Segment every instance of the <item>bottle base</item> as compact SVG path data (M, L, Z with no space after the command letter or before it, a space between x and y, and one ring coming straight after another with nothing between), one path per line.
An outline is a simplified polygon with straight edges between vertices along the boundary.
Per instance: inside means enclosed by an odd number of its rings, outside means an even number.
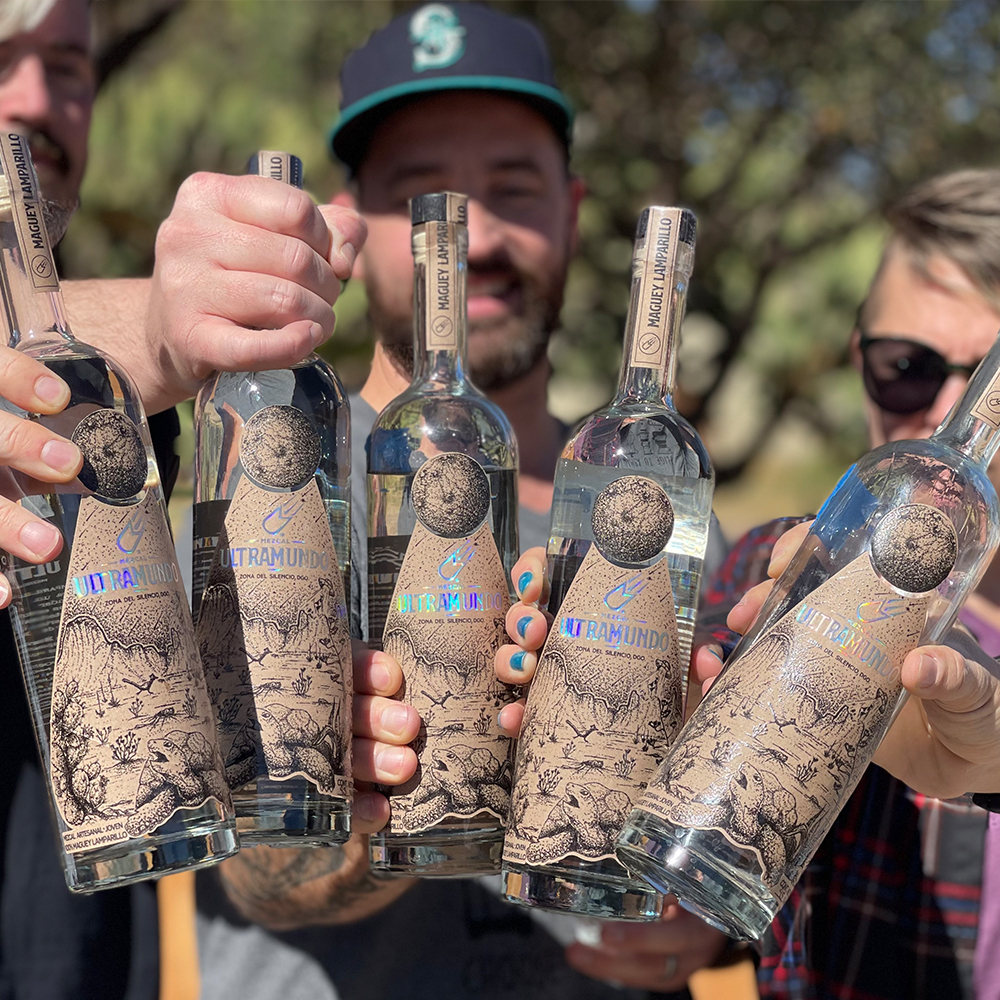
M84 854L65 856L64 865L67 884L72 893L85 894L156 878L178 871L205 868L237 853L239 845L234 822L230 819L221 824L216 817L199 825L190 824L187 829L170 835L146 837Z
M551 868L503 864L503 889L505 898L510 902L530 907L597 918L636 921L652 921L661 916L663 897L651 888L640 886L630 879L596 875L583 871L572 873Z
M428 878L466 878L474 876L498 874L501 869L504 830L495 828L481 831L432 831L411 835L372 835L370 842L370 865L375 872L403 874Z
M249 793L235 793L233 798L236 815L236 826L241 846L304 847L344 844L349 838L351 830L351 804L344 799L315 794L304 799L290 791L269 794Z
M661 892L676 894L681 906L730 936L742 940L758 940L766 932L781 904L759 879L759 865L751 853L733 846L717 831L692 830L673 826L639 809L632 814L619 839L616 853L625 867Z

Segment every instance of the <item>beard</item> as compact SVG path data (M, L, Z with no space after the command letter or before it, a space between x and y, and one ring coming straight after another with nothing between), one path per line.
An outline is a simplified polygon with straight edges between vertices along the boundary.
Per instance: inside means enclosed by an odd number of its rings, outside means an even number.
M534 368L545 354L552 334L558 327L567 267L566 261L546 283L536 277L514 272L509 263L493 261L467 268L470 276L480 269L491 276L503 270L513 277L522 294L522 308L518 314L469 322L467 338L468 375L473 384L485 392L497 390L517 381ZM391 309L370 281L367 288L369 315L377 335L392 363L401 371L411 377L414 369L412 313L401 315Z

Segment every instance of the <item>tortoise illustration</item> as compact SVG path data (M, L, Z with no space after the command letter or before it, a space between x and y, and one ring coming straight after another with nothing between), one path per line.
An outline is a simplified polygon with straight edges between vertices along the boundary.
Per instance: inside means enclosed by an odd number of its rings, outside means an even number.
M452 744L451 746L435 748L431 754L431 763L423 765L421 783L413 794L410 822L415 825L429 825L446 814L453 813L468 816L483 810L490 810L505 818L509 805L512 780L510 762L498 758L485 747L474 748L464 744Z
M573 852L589 855L601 855L613 853L615 840L625 823L632 804L625 792L610 789L597 782L583 783L570 781L566 783L561 799L551 810L538 831L538 840L528 848L528 861L540 862Z
M454 452L439 455L427 461L415 474L411 488L411 500L417 519L434 534L448 538L468 537L485 520L489 512L491 499L489 482L481 466L472 458L462 453Z
M329 748L325 741L330 731L321 729L309 712L303 709L292 709L277 702L258 709L262 748L269 775L280 778L296 773L304 773L323 790L332 790L334 775L328 758Z
M671 503L662 487L646 477L634 476L623 476L605 487L596 497L591 519L591 524L594 541L601 555L615 565L636 566L648 563L661 553L672 535L674 524L674 515Z
M957 554L957 536L951 521L938 510L923 504L910 504L892 510L881 519L872 536L871 549L872 563L879 574L893 586L907 593L923 593L933 590L945 580L953 568Z
M177 808L198 806L211 796L224 803L229 801L229 792L218 767L213 747L201 733L174 730L162 738L149 740L147 747L149 755L141 773L136 795L135 810L124 825L129 836L137 837L154 830L169 818Z
M99 496L111 499L128 499L139 493L144 487L148 474L148 462L144 446L133 421L122 412L112 409L102 409L94 411L80 421L72 435L72 439L84 455L83 466L78 478L85 487Z
M273 405L258 411L244 425L240 446L240 457L247 475L257 483L269 488L295 488L301 486L314 474L321 459L322 450L319 436L307 417L296 407L285 405Z

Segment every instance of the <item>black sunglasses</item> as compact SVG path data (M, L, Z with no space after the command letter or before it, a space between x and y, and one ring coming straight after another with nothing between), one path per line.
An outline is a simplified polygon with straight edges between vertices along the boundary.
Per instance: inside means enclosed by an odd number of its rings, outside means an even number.
M930 407L950 374L960 373L969 378L978 365L966 366L952 364L938 352L924 344L909 339L896 337L872 337L859 326L863 381L867 394L881 410L898 414L911 414Z

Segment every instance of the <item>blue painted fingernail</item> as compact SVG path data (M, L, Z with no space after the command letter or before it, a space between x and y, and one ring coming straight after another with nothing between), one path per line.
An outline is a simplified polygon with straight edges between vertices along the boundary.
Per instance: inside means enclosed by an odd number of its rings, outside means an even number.
M523 639L525 636L527 628L529 627L532 621L532 618L529 614L519 619L516 624L516 630L519 636Z
M528 584L530 584L533 578L533 575L531 571L526 571L519 578L517 587L519 595L523 593Z
M710 646L706 647L710 653L722 662L723 658L721 650L715 648L715 647Z
M526 651L520 650L512 655L510 659L510 665L512 669L521 672L524 668L524 661L527 655Z

